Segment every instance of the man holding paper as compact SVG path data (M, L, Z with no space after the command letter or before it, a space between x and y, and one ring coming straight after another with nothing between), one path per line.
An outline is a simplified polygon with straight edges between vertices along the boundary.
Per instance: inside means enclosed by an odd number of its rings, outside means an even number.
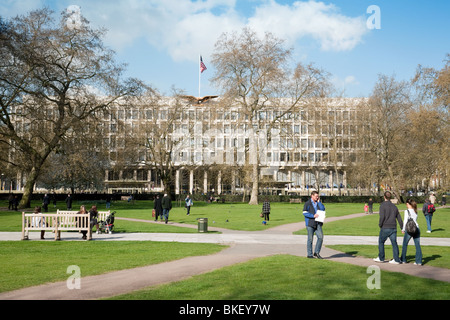
M303 210L303 214L305 217L305 223L307 230L308 234L307 245L307 258L315 258L322 259L319 253L321 249L323 241L323 235L322 226L324 221L325 215L325 208L323 204L319 201L319 195L317 191L312 191L311 197L305 204ZM312 250L312 246L314 233L316 234L317 240L314 252L314 256Z

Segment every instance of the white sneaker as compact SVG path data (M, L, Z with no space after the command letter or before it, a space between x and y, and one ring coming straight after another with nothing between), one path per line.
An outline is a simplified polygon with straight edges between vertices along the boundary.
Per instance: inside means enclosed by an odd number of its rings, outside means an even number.
M431 233L431 231L429 230L425 231L428 233Z
M401 263L397 262L393 259L388 262L391 264L396 264L397 265Z
M422 264L418 264L415 262L414 261L414 265L417 265L422 266Z
M380 261L379 257L377 257L373 259L373 261L378 262L385 262L381 260Z

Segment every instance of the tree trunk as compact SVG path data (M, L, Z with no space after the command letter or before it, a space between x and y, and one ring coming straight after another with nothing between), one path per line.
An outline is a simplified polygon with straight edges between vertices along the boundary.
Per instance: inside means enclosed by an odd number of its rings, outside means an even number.
M253 181L252 184L252 188L251 197L249 203L251 205L258 205L258 199L259 183L258 168L258 164L256 163L257 164L253 164L253 168L252 177Z
M27 181L24 187L24 192L21 200L19 204L19 209L21 209L30 208L31 198L32 192L33 194L33 189L39 174L39 170L34 167L33 167L30 172L27 178Z

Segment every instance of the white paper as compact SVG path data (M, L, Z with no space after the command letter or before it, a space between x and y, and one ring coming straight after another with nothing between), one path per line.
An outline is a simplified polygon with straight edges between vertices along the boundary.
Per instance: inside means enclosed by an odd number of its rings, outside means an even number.
M326 212L322 210L317 210L316 214L320 215L316 218L315 217L315 221L320 222L324 222L326 216Z

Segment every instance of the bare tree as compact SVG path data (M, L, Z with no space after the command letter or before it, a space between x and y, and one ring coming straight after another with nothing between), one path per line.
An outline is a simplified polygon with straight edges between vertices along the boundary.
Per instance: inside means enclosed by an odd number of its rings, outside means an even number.
M415 169L415 182L417 183L422 181L429 182L431 177L435 176L439 177L440 185L443 190L447 190L449 181L448 180L450 168L450 155L448 138L450 135L449 116L450 94L450 54L446 55L445 64L441 70L437 70L433 68L426 68L419 65L416 71L416 76L411 80L414 87L414 111L410 114L408 118L410 122L410 131L408 135L408 144L411 150L410 154L415 154L409 161Z
M133 80L121 84L120 78L125 66L117 64L114 60L114 53L102 44L103 30L92 29L82 16L76 25L68 23L70 16L65 11L58 22L54 19L53 12L47 9L33 11L25 16L19 16L11 20L2 28L0 54L0 120L1 124L0 143L7 144L11 151L9 157L2 157L1 161L13 166L26 173L26 182L20 207L27 207L36 181L41 173L41 169L51 152L56 149L67 132L93 115L96 111L108 108L111 104L118 103L121 98L134 92Z
M290 67L291 50L284 48L283 41L268 33L262 38L249 28L244 28L241 33L223 34L216 43L212 60L216 73L212 81L223 90L223 105L238 105L249 124L249 158L252 169L252 192L249 204L258 204L260 149L259 138L261 131L258 115L260 111L270 108L279 111L265 130L268 139L270 142L272 130L283 117L308 99L326 95L328 86L327 74L311 65L307 66L298 63L294 69Z
M400 196L400 186L403 182L405 157L404 136L407 131L407 125L406 116L411 109L410 92L410 87L408 83L403 81L396 81L394 77L380 75L372 94L368 101L367 110L373 113L370 135L366 146L373 154L370 160L374 162L380 184L383 184L385 188L389 188L393 190L396 196Z

